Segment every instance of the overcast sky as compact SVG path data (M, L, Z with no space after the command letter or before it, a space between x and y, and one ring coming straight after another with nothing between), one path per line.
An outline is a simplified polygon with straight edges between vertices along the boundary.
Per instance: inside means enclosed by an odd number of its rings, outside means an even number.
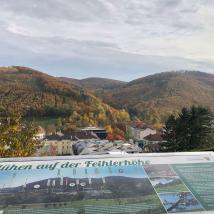
M29 66L56 76L66 76L76 78L82 78L94 76L113 78L127 81L153 73L174 70L190 69L214 73L214 0L0 0L0 65L4 66L15 65Z

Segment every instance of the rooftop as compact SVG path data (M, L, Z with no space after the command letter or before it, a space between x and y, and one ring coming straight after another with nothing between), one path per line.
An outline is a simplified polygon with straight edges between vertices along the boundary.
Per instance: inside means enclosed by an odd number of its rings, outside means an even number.
M73 146L74 154L79 155L87 155L94 154L92 155L99 154L112 154L113 151L116 151L120 153L120 154L127 153L138 153L142 152L142 149L136 145L135 144L125 143L122 141L118 141L110 142L107 140L93 140L89 141L80 141L74 144Z
M151 125L146 124L143 122L131 122L129 125L134 128L139 129L147 129L148 128L153 129L155 128Z
M100 130L105 131L105 128L99 127L94 127L90 126L90 127L81 128L82 131L102 131Z
M99 139L98 136L94 133L90 131L73 131L75 132L71 132L68 134L55 134L47 136L46 136L45 140L57 141L68 140L75 140L92 139Z
M158 133L154 134L153 135L151 134L145 137L144 139L150 141L156 141L160 142L163 141L162 134L161 133Z

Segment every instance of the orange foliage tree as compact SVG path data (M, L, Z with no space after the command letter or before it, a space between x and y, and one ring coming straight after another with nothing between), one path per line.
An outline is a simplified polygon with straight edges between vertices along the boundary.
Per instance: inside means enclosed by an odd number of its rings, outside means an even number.
M107 139L110 141L119 140L123 140L124 142L125 138L125 133L121 130L117 128L116 128L114 129L113 129L111 133L108 133Z

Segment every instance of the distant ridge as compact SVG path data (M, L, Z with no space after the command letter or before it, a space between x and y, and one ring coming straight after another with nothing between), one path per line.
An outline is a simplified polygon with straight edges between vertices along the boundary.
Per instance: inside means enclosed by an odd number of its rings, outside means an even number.
M123 107L127 109L132 116L136 116L144 120L152 123L161 122L165 121L165 120L169 114L174 113L176 114L181 108L185 106L196 105L203 105L208 107L214 112L214 75L202 72L196 71L178 71L176 72L165 72L147 76L142 78L137 79L127 83L120 87L115 90L108 91L108 93L98 94L104 101L113 106L119 108Z
M79 80L70 78L61 77L60 79L67 82L78 85L79 86L83 87L91 91L96 92L102 91L105 90L110 90L115 89L126 84L126 82L105 78L93 77Z

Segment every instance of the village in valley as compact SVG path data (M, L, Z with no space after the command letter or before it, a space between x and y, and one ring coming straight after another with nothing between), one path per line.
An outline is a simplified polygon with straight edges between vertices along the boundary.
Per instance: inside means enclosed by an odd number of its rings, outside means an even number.
M38 132L36 135L36 139L38 140L39 144L38 148L34 156L55 156L78 155L91 155L114 154L129 154L149 152L159 152L161 148L161 145L164 141L162 135L163 130L158 130L151 126L146 125L142 122L131 122L122 125L125 133L126 133L126 139L112 139L109 135L107 128L97 127L93 127L91 126L77 129L77 130L66 133L62 133L61 131L57 131L53 133L46 134L46 130L39 125Z

